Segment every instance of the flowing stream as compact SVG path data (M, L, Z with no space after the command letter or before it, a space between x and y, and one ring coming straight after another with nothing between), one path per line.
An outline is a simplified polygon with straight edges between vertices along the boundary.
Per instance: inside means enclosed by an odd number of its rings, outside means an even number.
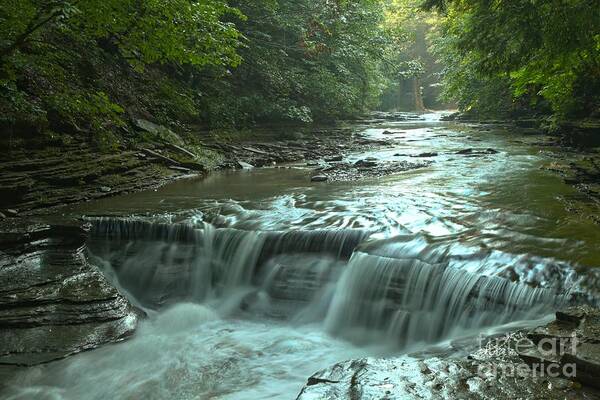
M591 299L581 285L581 271L600 265L600 229L587 218L566 211L565 203L580 196L570 187L540 167L552 161L552 154L535 144L537 138L505 129L440 123L438 114L428 114L416 119L353 127L357 134L388 141L391 146L375 151L346 155L351 162L370 157L380 160L412 160L423 152L435 152L430 166L389 176L348 182L310 183L310 170L303 164L246 171L216 173L203 180L180 181L162 189L104 200L67 210L68 215L86 215L94 225L89 245L90 259L148 316L133 339L48 365L32 368L12 378L10 398L121 399L241 399L294 398L311 374L336 362L364 356L403 357L435 345L459 352L453 344L459 339L516 326L533 326L561 306ZM496 154L456 154L467 148L496 150Z

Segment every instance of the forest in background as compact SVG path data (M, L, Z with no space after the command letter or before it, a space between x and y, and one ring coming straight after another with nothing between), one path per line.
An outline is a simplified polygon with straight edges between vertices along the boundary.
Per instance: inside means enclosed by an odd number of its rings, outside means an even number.
M14 143L56 143L83 138L107 150L124 142L148 139L130 128L137 117L179 130L242 128L262 123L299 124L331 122L355 117L375 109L421 109L457 105L462 111L480 118L542 117L553 121L597 116L600 104L600 8L596 0L425 0L262 0L252 1L226 0L24 0L0 4L0 127L3 141Z

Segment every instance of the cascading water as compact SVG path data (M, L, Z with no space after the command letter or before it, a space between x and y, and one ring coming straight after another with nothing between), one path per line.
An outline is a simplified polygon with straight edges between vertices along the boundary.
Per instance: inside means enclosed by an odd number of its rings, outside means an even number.
M304 268L304 263L292 265L289 257L284 265L275 263L277 256L295 255L295 259L305 260L308 255L318 254L320 259L343 260L349 258L354 248L370 235L367 231L355 230L266 232L246 231L226 228L216 229L210 224L193 225L187 224L156 224L132 220L116 220L104 218L93 221L92 237L89 248L94 257L117 278L120 285L148 308L185 301L199 302L220 297L234 290L261 286L261 281L274 274L275 268L311 271L310 267ZM290 277L289 273L279 272L275 278ZM270 266L271 270L265 270L265 266Z
M560 200L577 196L572 189L540 167L556 160L521 136L512 142L512 131L459 126L439 122L439 113L403 121L388 121L357 128L358 134L390 145L351 153L340 147L340 153L348 164L374 156L379 163L410 161L424 153L437 154L427 168L389 176L345 182L312 183L305 163L284 169L266 168L219 174L200 180L184 180L158 190L92 202L72 211L74 217L94 215L155 215L150 219L95 218L88 246L90 257L136 305L148 313L132 340L24 371L7 380L0 379L0 397L11 399L49 398L70 399L248 399L295 398L311 374L345 360L374 356L411 358L405 354L456 354L476 346L477 336L522 327L531 327L564 303L596 302L598 279L581 269L599 264L598 227L589 220L566 211ZM465 154L464 149L496 149L499 154ZM172 219L183 223L163 223Z
M416 237L393 243L369 240L369 232L358 230L337 230L270 232L245 231L227 228L217 229L207 223L197 226L186 224L156 224L131 220L98 219L93 222L92 240L89 247L94 256L102 260L124 288L143 306L153 308L183 302L231 302L234 297L238 303L229 309L233 312L292 320L296 323L323 321L328 332L362 343L386 341L400 348L419 342L432 343L448 337L455 333L535 317L550 312L567 301L564 295L560 296L548 289L534 288L495 276L487 276L452 267L445 251Z
M327 329L335 333L359 331L358 340L368 334L369 330L378 329L386 332L388 339L402 345L418 342L431 343L451 335L453 332L497 325L551 312L553 308L564 304L566 299L546 289L531 288L496 277L486 277L451 268L445 263L432 264L415 259L396 259L356 252L337 286L326 320Z

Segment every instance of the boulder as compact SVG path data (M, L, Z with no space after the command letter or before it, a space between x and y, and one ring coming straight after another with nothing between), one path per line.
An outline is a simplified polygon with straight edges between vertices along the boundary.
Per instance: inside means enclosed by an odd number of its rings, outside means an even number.
M372 160L364 159L366 160L360 160L355 163L354 164L355 167L364 168L372 168L376 166L377 166L377 162Z
M325 159L326 162L339 162L343 161L343 156L341 155L336 155L338 156L334 156L326 158Z
M133 334L142 313L134 308L107 280L97 268L89 263L86 257L86 242L88 231L86 226L50 226L43 224L21 224L17 225L3 224L0 228L0 338L0 364L19 365L35 365L63 358L73 354L125 339Z
M421 153L417 155L416 155L412 157L426 158L437 157L438 155L438 153L436 152L424 152L426 153Z
M600 389L600 343L600 310L587 306L577 306L556 312L556 320L544 326L539 327L528 333L529 339L539 348L541 343L549 344L548 349L542 353L545 359L549 359L562 365L574 365L576 372L576 380L585 385ZM532 362L530 351L524 355L521 351L520 356L526 362Z
M134 119L134 124L137 128L141 130L149 133L169 143L179 146L184 146L185 142L181 138L181 137L174 132L168 128L143 119Z
M252 169L255 168L254 166L248 163L242 161L238 161L237 163L240 168L246 170Z
M464 155L471 154L473 153L473 149L469 148L465 149L463 149L456 152L456 154L460 155Z
M314 182L326 182L328 179L329 178L325 175L318 175L311 177L311 181Z
M462 155L480 155L493 154L497 154L500 152L494 149L490 148L489 148L481 150L471 149L473 148L468 148L466 149L460 150L455 153L455 154Z

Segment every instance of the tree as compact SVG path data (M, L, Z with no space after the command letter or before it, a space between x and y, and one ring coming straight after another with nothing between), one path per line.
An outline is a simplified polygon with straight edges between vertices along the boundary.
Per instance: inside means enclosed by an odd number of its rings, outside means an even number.
M210 78L198 83L204 90L206 117L213 125L222 122L244 124L265 121L294 122L329 121L362 113L376 104L383 85L382 56L388 40L382 26L384 5L378 1L366 0L351 2L347 1L309 0L266 0L253 2L236 2L232 4L248 16L248 20L238 23L238 27L246 39L244 48L239 50L244 62L225 79L217 82ZM218 102L210 101L219 92L224 99Z
M451 1L428 1L426 5L444 8L446 12L443 37L439 49L449 68L446 78L447 93L469 108L486 103L493 104L496 96L504 97L505 88L509 88L516 109L526 105L542 112L549 106L557 117L564 118L591 115L600 109L600 9L596 0L528 0L500 1L476 0L472 1L456 0ZM469 102L467 96L477 96ZM492 87L499 91L494 94Z
M130 97L127 87L131 78L142 88L147 78L134 72L142 73L148 65L155 71L161 66L175 70L190 67L198 71L208 68L239 66L241 59L237 52L241 37L233 20L245 18L238 10L229 6L225 0L24 0L17 2L1 2L0 10L0 127L43 130L49 128L64 130L106 132L123 125L123 107L118 104L118 97ZM156 85L163 85L157 91L172 87L165 69ZM172 101L178 104L182 93L173 93ZM115 76L120 76L121 82L114 82Z
M422 111L426 110L423 85L427 90L427 102L433 106L437 104L437 93L431 88L438 80L436 73L439 67L429 49L431 32L435 29L437 22L435 13L425 12L418 7L420 3L416 0L392 0L387 2L385 26L389 36L393 39L393 46L388 57L389 66L388 75L390 81L388 90L384 97L384 107L391 108L404 108L408 106L411 110ZM410 96L410 104L406 101Z

